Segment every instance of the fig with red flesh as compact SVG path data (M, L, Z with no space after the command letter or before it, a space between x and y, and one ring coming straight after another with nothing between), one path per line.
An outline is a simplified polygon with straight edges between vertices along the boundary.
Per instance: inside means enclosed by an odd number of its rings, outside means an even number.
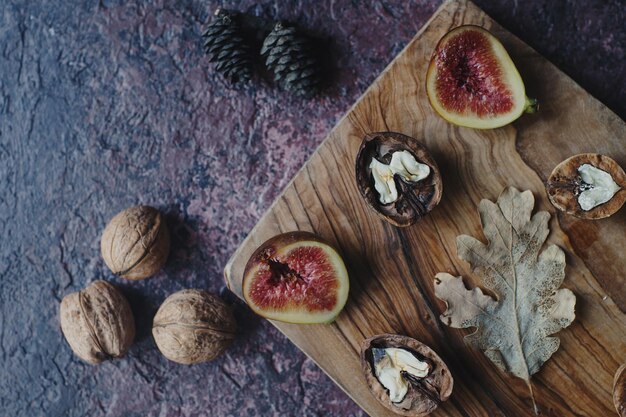
M253 311L266 318L283 322L308 324L332 322L343 308L347 300L349 288L349 277L344 263L338 252L328 243L316 235L306 232L290 232L273 237L261 245L252 255L245 268L242 287L245 300Z
M517 119L525 112L531 113L537 111L537 101L526 97L524 84L517 69L500 41L489 32L481 27L470 25L464 25L456 28L447 33L439 42L432 56L427 74L426 90L432 107L440 116L449 122L457 125L479 129L491 129L506 125Z

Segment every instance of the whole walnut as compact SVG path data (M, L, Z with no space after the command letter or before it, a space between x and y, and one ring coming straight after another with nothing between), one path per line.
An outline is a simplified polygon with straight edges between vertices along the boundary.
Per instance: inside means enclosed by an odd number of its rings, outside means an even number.
M160 270L166 262L170 247L170 239L169 232L161 214L154 208L147 206L136 206L125 210L116 215L108 224L103 233L101 241L101 251L103 259L112 272L124 278L135 280L140 280L150 277Z
M101 280L97 280L81 291L69 294L63 298L60 308L60 319L62 331L67 341L75 354L88 363L97 364L108 359L122 357L131 345L135 335L135 322L129 304L123 295L113 285Z
M212 360L225 351L234 340L236 329L236 323L231 308L216 296L202 290L189 289L174 293L165 300L154 317L152 332L158 348L165 357L175 362L183 364L193 364Z

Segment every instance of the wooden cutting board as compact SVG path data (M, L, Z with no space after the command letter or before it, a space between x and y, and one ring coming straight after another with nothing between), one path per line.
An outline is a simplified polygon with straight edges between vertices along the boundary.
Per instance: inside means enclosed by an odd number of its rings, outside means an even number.
M243 267L255 248L269 238L284 231L311 230L333 243L342 252L350 273L351 287L348 305L332 325L293 325L276 322L272 323L311 358L372 417L393 415L377 402L364 383L359 362L359 345L364 338L384 331L412 336L431 346L447 362L455 378L454 395L432 415L443 416L533 416L530 398L523 382L499 371L481 352L466 345L462 339L469 331L447 328L438 318L446 306L433 295L433 276L441 271L464 276L467 286L479 285L480 281L470 273L468 265L456 256L455 236L462 234L483 237L476 208L483 197L494 200L508 184L535 193L536 208L552 212L550 241L566 250L567 264L564 286L577 294L576 319L570 327L560 332L561 347L531 381L542 416L616 416L611 398L613 374L626 357L626 208L605 221L583 221L555 212L547 198L543 185L554 166L571 155L586 152L606 153L626 168L626 126L624 122L532 49L498 25L471 2L451 1L445 3L343 118L251 232L224 269L229 288L240 296ZM428 61L438 40L453 27L470 23L489 29L503 42L525 81L528 95L541 101L539 114L525 115L511 126L485 131L454 127L437 116L429 105L424 86ZM402 230L387 224L366 206L357 189L354 170L355 155L366 132L395 131L420 139L432 152L442 172L444 194L440 205L418 224Z

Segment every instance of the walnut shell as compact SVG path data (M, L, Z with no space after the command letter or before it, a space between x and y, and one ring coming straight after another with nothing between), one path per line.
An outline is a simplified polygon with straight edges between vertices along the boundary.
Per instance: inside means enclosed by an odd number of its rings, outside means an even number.
M135 334L135 322L129 304L123 295L112 285L104 281L100 280L94 282L81 291L69 294L63 298L60 308L60 319L62 331L67 341L75 354L88 363L97 364L107 359L122 357L127 351L133 341Z
M579 218L591 220L606 218L613 214L620 209L626 200L626 175L623 169L610 157L598 154L587 153L575 155L561 162L552 172L546 184L546 190L551 203L558 209ZM587 211L583 210L578 203L578 197L581 181L578 169L582 164L589 164L610 174L617 185L622 188L607 202L599 205Z
M626 362L620 366L620 367L616 372L614 380L613 391L613 399L615 407L620 417L626 417Z
M158 348L165 357L175 362L183 364L193 364L212 360L225 351L230 345L235 337L236 323L231 308L215 295L202 290L189 289L174 293L165 300L154 317L152 332Z
M410 337L393 334L379 334L363 341L361 345L361 360L362 368L368 386L373 395L388 409L400 415L413 417L426 416L435 410L439 404L450 397L453 387L453 378L447 366L439 356L430 348L424 344ZM432 366L428 375L420 380L424 384L416 385L412 383L403 401L397 404L391 402L387 389L380 383L375 374L372 353L372 347L385 348L402 348L408 350L420 359L427 362Z
M427 148L413 138L399 133L389 132L380 132L366 135L362 142L356 158L356 179L358 188L367 205L371 208L385 220L398 227L406 227L415 223L431 211L440 201L443 189L442 179L437 165ZM430 170L428 177L415 183L408 183L396 175L394 179L399 192L398 198L395 202L384 204L379 201L370 166L373 157L386 164L390 162L392 153L397 151L409 151L418 162L429 166Z
M140 280L150 277L160 270L166 262L170 247L170 239L169 232L161 214L154 208L147 206L136 206L125 210L117 214L108 224L103 233L101 241L101 251L103 259L112 272L124 278L135 280Z

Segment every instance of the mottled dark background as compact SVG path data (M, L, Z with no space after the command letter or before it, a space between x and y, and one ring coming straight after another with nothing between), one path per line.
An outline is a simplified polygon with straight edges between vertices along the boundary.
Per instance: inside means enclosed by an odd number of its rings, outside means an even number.
M269 205L342 115L439 6L439 0L385 1L229 1L224 5L270 19L288 19L332 39L331 58L336 68L334 82L324 95L310 101L295 98L262 81L244 89L233 89L214 73L201 49L201 31L217 5L216 1L46 1L0 0L0 416L363 416L363 412L310 361L270 325L237 303L241 334L230 351L212 363L189 367L168 362L157 350L150 335L151 317L167 294L191 286L223 291L222 269L226 261ZM624 118L626 114L626 3L622 1L527 1L483 0L476 2L504 26L530 44ZM95 367L80 362L71 353L59 330L58 309L60 299L100 277L120 285L132 304L140 332L127 357ZM126 282L112 276L99 256L99 237L107 220L120 210L140 202L162 208L173 233L173 251L164 272L144 282Z

